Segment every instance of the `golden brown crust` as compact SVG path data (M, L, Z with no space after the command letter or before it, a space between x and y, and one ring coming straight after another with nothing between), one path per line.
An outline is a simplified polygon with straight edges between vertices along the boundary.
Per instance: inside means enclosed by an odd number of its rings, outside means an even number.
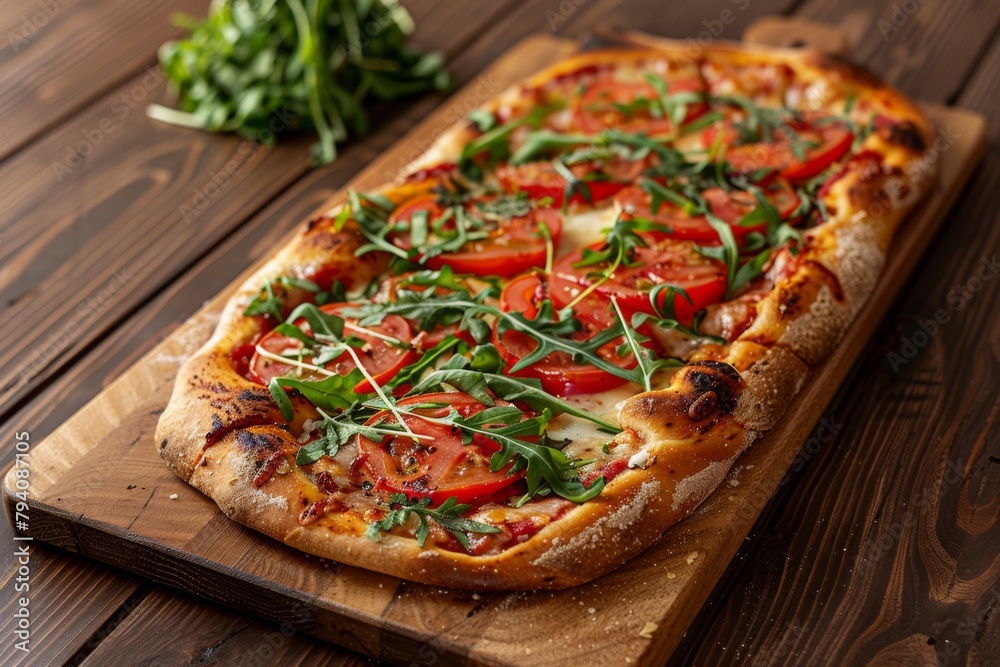
M228 305L212 339L181 368L170 403L158 424L156 438L161 454L175 473L213 498L229 517L310 553L420 582L473 589L534 589L566 587L588 581L612 569L653 543L668 527L685 517L717 487L734 461L759 432L772 428L805 381L810 369L831 352L876 285L896 228L933 180L934 164L921 162L932 139L932 126L916 106L863 70L824 55L800 51L717 45L698 51L697 58L724 70L765 63L792 69L796 80L810 83L802 92L805 106L842 103L852 94L875 111L906 122L868 136L862 149L880 154L878 174L850 166L823 197L830 220L808 231L801 251L757 306L754 323L731 345L706 347L672 377L669 387L633 396L621 406L619 444L648 453L644 467L626 470L612 480L596 499L574 507L527 540L496 555L475 556L430 546L421 549L413 538L387 534L376 542L363 537L367 523L357 511L338 511L301 521L301 515L328 498L298 466L286 465L297 444L263 388L242 378L234 369L229 354L258 335L260 322L241 313L267 276L290 275L307 278L321 265L352 287L363 285L385 269L371 254L359 259L352 254L362 241L351 229L336 233L328 217L311 222L287 248L239 289ZM525 92L567 72L596 64L665 58L678 69L692 65L692 55L684 44L656 40L655 47L582 53L549 68L485 105L490 110L521 102ZM455 159L458 149L476 133L461 122L408 168L408 172ZM410 195L415 185L385 191L395 199ZM260 470L269 466L278 472L257 488Z

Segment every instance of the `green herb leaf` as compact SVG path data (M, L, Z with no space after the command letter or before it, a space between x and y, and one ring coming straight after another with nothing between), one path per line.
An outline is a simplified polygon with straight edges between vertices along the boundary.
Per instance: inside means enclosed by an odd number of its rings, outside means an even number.
M449 498L435 509L429 507L431 503L429 498L410 500L405 494L395 493L390 496L389 510L383 519L370 525L365 535L370 539L378 540L382 533L390 531L395 527L404 525L411 515L417 516L419 521L415 536L420 547L424 547L429 533L428 518L440 525L459 541L466 550L470 548L468 534L488 534L500 532L498 527L464 518L460 516L471 509L471 505L458 503L455 497Z
M345 0L338 2L287 0L283 2L212 2L206 20L183 16L179 24L191 31L186 39L165 43L158 54L165 74L179 94L178 110L152 104L146 112L156 120L214 131L232 131L269 145L285 131L312 130L320 137L313 151L317 163L328 163L336 157L336 145L352 134L362 134L369 128L365 104L371 101L390 101L433 88L444 89L451 85L439 53L424 54L406 45L406 35L413 31L413 21L402 6L389 0Z

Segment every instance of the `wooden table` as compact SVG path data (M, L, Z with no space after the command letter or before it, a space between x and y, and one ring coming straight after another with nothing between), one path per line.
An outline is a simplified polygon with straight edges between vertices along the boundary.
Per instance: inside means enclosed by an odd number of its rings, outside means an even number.
M206 0L6 0L0 14L0 238L0 461L8 467L20 431L37 443L284 235L370 160L441 102L432 95L378 111L374 132L346 148L334 166L308 169L308 139L250 152L239 139L156 125L142 113L146 103L170 99L155 63L155 48L178 32L167 21L173 11L204 13ZM1000 215L1000 146L993 142L982 168L959 201L907 290L885 319L741 552L673 659L679 665L802 663L990 664L1000 650L1000 462ZM456 80L467 83L506 49L532 31L578 36L595 27L624 26L679 38L716 34L735 39L749 22L765 14L795 14L839 26L851 37L853 57L916 98L977 109L994 123L1000 116L999 4L967 0L908 2L889 0L708 0L668 3L628 0L448 2L413 0L419 45L447 51ZM40 544L30 544L30 654L14 648L18 543L4 522L0 538L13 566L5 570L0 664L355 664L368 659ZM948 317L932 336L919 333L941 311ZM435 656L414 655L414 664L433 664Z

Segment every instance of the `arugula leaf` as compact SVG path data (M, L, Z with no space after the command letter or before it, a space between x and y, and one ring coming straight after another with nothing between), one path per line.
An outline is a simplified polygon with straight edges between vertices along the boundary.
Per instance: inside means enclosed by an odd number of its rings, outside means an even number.
M423 54L406 44L406 36L414 29L412 18L402 6L390 0L344 0L337 2L294 0L262 2L241 0L234 2L211 2L206 20L182 15L174 21L191 32L185 39L165 43L158 54L164 73L179 94L178 110L151 104L146 113L155 120L214 131L234 131L243 136L268 144L285 131L314 130L320 139L313 150L315 161L324 165L336 158L336 145L352 134L362 134L368 129L367 102L386 102L430 89L446 90L451 85L440 53Z
M470 548L468 534L488 534L500 532L498 527L464 518L460 516L472 508L470 504L460 504L455 497L450 497L435 509L430 508L431 500L427 498L411 500L403 493L395 493L390 496L389 510L382 520L369 525L365 535L370 539L378 540L382 533L390 531L394 527L404 525L411 515L417 516L419 521L415 534L419 547L423 547L429 534L428 518L440 525L459 541L466 550Z
M651 211L655 215L664 201L667 201L682 209L686 213L693 216L698 212L702 205L688 198L669 187L662 185L651 179L643 179L640 184L640 187L651 196Z
M569 457L559 450L520 439L526 436L541 436L552 414L547 410L532 418L522 419L523 413L514 406L489 408L464 419L454 413L449 420L464 431L466 439L471 442L472 435L476 434L489 438L501 446L500 450L493 454L490 463L490 470L497 473L510 463L512 458L518 455L508 473L524 472L528 498L532 497L544 488L572 502L582 503L598 495L604 487L604 478L599 478L588 487L584 487L578 478L577 469L585 463Z
M343 301L347 299L343 284L338 280L334 281L329 291L323 291L314 281L288 276L279 276L273 279L266 280L259 295L250 303L244 311L245 316L255 316L260 315L270 317L278 321L283 321L284 294L280 299L274 287L281 287L285 293L289 289L298 289L313 293L316 304Z
M298 450L295 463L300 466L307 465L325 456L335 457L340 447L354 437L358 435L377 442L385 435L395 435L404 431L397 425L390 423L374 426L369 426L365 424L376 412L356 402L334 417L320 409L316 409L323 419L316 427L318 431L322 432L323 436L305 445Z
M312 404L318 408L332 412L349 408L356 400L358 396L352 389L365 378L359 369L355 368L346 375L333 375L321 380L303 380L287 377L273 377L269 384L269 390L286 421L291 422L294 417L293 405L284 388L296 389Z
M467 118L476 125L477 129L481 132L487 132L496 126L497 119L494 113L483 109L474 109L467 114Z
M382 251L404 260L411 260L411 254L396 246L387 239L388 232L392 231L388 223L389 215L394 208L393 203L380 196L362 193L355 191L348 191L348 203L345 209L349 210L349 215L344 220L353 218L357 224L360 232L368 242L355 251L355 256L361 256L372 251ZM341 215L336 219L342 228Z
M562 105L550 105L545 106L534 107L531 112L522 118L514 119L504 124L492 127L481 135L465 145L460 155L458 163L459 170L468 177L476 181L481 180L482 174L478 167L472 164L473 159L484 153L488 153L491 163L510 157L510 149L508 138L513 131L526 124L534 128L539 127L544 119L550 112L559 109Z
M687 113L688 105L704 100L704 95L691 91L681 91L674 93L668 93L669 84L660 77L650 71L643 75L657 93L659 102L664 114L672 122L674 134L680 128Z
M459 351L466 346L461 339L449 334L437 345L424 353L416 362L402 368L394 377L384 384L385 388L392 389L408 383L414 382L423 372L432 367L439 358L453 351ZM465 358L456 354L454 358Z
M642 322L636 313L631 324L627 322L617 302L617 298L611 297L612 305L625 342L621 345L632 353L637 362L637 366L631 371L631 380L638 383L647 391L652 391L652 378L655 374L664 369L683 365L682 361L672 358L659 358L653 350L642 346L642 343L647 342L648 338L638 333L635 328Z
M445 384L469 394L487 406L494 405L493 395L505 401L522 403L537 411L549 410L554 414L568 414L594 423L607 432L618 433L621 429L612 423L578 408L571 403L547 393L541 387L541 383L533 378L523 378L479 371L471 368L469 362L462 357L456 356L444 367L429 374L408 392L408 396L424 394L441 385Z
M604 230L605 235L605 242L598 251L584 246L581 252L581 260L573 264L574 268L579 268L606 263L612 264L604 273L609 274L622 265L633 266L636 248L648 247L647 241L638 233L656 231L667 233L672 231L669 226L658 223L642 218L629 218L619 215L612 227Z
M719 344L725 344L729 342L724 338L700 332L699 327L706 314L705 309L701 309L695 313L691 327L686 327L678 321L676 314L676 297L681 297L693 306L693 301L686 291L679 286L667 284L656 285L650 292L649 299L656 317L642 312L639 318L633 317L633 326L637 327L649 319L655 320L655 324L663 328L676 330L691 338L703 338ZM660 294L665 291L666 295L661 298Z
M704 214L708 222L719 235L722 245L716 247L696 246L696 250L702 255L722 262L726 265L727 285L724 300L731 299L735 290L734 282L739 268L739 249L730 225L707 211Z
M575 194L579 194L587 203L592 203L592 194L590 188L584 180L576 176L565 163L556 158L552 163L555 170L566 182L563 193L562 205L561 209L564 214L567 212L570 201Z

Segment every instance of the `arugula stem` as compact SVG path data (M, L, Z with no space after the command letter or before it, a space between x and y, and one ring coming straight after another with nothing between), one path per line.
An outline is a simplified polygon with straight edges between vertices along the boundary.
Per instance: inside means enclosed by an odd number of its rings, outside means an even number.
M631 336L626 335L624 337L630 349L637 360L641 358L641 351ZM618 318L622 322L623 326L627 328L628 324L618 304L616 296L612 295L611 302ZM651 376L643 374L643 386L646 391L651 391Z
M592 283L566 306L568 308L573 308L591 294L598 288L610 279L610 277L620 266L623 258L620 250L613 261L600 277Z
M364 367L356 353L349 345L346 350L352 358L360 371L372 386L375 392L385 404L390 412L395 416L406 435L416 441L423 440L428 440L433 441L435 437L415 434L408 426L402 418L393 401L388 398L381 387L371 375Z

